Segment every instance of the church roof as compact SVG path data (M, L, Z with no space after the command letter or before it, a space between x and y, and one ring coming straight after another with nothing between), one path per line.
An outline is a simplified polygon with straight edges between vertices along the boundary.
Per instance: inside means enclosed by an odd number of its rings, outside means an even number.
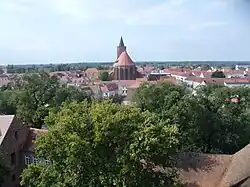
M136 65L134 63L126 51L124 51L124 53L123 51L117 60L116 66L132 66Z

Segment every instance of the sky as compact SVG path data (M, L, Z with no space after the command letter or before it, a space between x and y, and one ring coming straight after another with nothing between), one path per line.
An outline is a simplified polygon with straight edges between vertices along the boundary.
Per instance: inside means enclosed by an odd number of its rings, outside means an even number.
M0 64L54 63L71 62L86 62L115 61L116 55L116 48L122 35L128 52L134 61L154 61L209 60L250 60L250 12L249 14L250 2L247 0L39 0L0 0Z

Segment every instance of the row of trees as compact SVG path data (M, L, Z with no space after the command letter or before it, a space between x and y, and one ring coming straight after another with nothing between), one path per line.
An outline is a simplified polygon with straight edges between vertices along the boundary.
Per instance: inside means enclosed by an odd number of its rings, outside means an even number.
M66 64L58 64L36 65L8 65L7 68L7 73L38 73L44 71L50 72L61 71L80 70L84 71L89 68L96 68L99 70L108 70L112 63L101 63L103 64L97 63L78 63L68 64L64 63Z

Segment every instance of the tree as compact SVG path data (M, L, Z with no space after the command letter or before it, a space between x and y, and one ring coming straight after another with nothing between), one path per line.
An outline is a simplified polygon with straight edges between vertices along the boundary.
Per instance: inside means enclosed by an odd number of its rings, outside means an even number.
M212 73L211 77L214 78L225 78L226 77L224 73L221 71L216 71Z
M218 85L204 86L196 89L196 95L191 94L190 92L186 91L184 87L161 83L153 85L145 84L140 86L135 95L136 105L143 111L149 111L158 115L161 120L168 120L172 124L178 124L179 133L181 134L180 145L180 151L194 152L213 153L231 154L236 152L249 143L250 127L250 89L245 87L233 88ZM231 102L231 98L237 96L241 101L237 103Z
M210 153L233 154L249 143L249 139L250 131L249 132L250 115L249 111L250 107L250 88L231 88L219 86L206 86L208 87L203 87L197 90L197 95L187 95L180 100L177 105L173 106L170 111L166 111L166 116L171 119L170 122L180 124L179 128L182 135L182 149L192 151ZM237 94L242 100L238 103L231 102L230 98Z
M74 87L69 87L65 85L60 85L60 84L56 77L50 77L48 73L43 72L38 74L28 74L23 77L22 83L17 86L14 90L11 98L12 106L15 106L17 115L28 125L33 127L40 128L44 123L44 119L48 114L50 108L56 107L58 108L63 102L68 101L74 101L72 100L82 101L88 99L88 95L84 91Z
M4 156L1 152L0 155L0 186L4 181L4 179L7 175L8 177L9 171L9 166L8 168L5 158L4 160Z
M16 109L12 102L11 103L11 99L13 92L10 90L6 90L4 91L0 91L0 114L3 115L12 115L16 113Z
M103 81L108 81L109 79L109 73L106 71L102 71L104 72L101 72L100 76L100 80Z
M46 121L49 131L48 133L39 137L37 141L37 153L39 157L49 159L52 163L48 166L41 165L28 167L22 174L22 184L30 186L72 187L93 186L107 187L114 186L126 187L143 186L147 187L174 186L176 182L176 172L174 168L175 164L173 156L176 152L179 136L178 130L176 125L171 125L166 121L160 120L157 115L146 112L142 113L136 107L116 104L107 101L103 102L93 103L91 106L86 102L79 103L75 102L64 105L59 112L51 112Z
M185 94L186 89L184 87L178 86L168 83L161 83L157 84L142 84L136 91L133 99L136 103L136 104L142 111L146 111L147 110L154 113L161 114L164 110L168 110L169 109L182 98Z

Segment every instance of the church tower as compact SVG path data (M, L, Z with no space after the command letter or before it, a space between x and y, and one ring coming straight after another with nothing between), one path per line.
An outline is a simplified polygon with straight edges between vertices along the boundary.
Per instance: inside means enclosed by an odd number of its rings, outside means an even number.
M117 47L117 60L119 58L122 53L126 51L126 46L124 45L123 38L121 37L119 45Z

